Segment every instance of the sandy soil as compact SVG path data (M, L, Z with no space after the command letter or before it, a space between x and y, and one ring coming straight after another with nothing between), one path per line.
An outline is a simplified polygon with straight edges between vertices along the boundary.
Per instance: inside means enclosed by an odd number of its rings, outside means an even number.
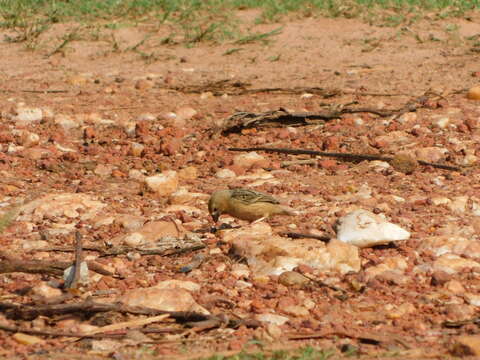
M239 176L257 174L263 168L276 180L256 184L255 189L279 196L302 213L295 219L271 219L275 234L295 227L298 232L332 235L336 219L355 207L383 213L392 221L412 232L411 238L394 246L361 249L362 271L345 276L326 274L350 294L345 300L334 291L320 287L297 288L279 285L275 277L261 284L252 273L245 281L254 285L231 294L227 289L237 286L226 244L219 243L220 234L205 237L207 261L187 275L177 271L195 254L172 256L105 257L100 262L113 269L123 269L124 280L107 275L90 283L86 296L98 290L113 290L114 295L130 289L152 286L162 279L192 280L202 286L194 299L213 313L260 314L271 308L282 314L282 306L301 305L307 297L316 303L307 316L288 315L291 320L277 328L212 329L186 335L122 340L81 340L74 343L63 338L38 336L46 341L38 345L23 345L14 339L11 332L0 332L1 355L11 358L15 353L22 358L60 358L66 353L123 358L159 355L174 358L189 358L219 352L259 349L251 339L261 339L268 349L291 348L306 345L343 350L351 343L363 357L441 358L448 354L470 354L459 345L461 336L478 334L478 327L471 320L479 316L478 303L464 294L476 295L480 289L477 270L468 267L454 272L416 271L418 265L434 262L440 255L433 250L422 250L422 242L433 236L462 237L471 240L470 249L457 253L461 258L479 262L480 217L474 206L480 198L478 159L480 155L480 103L465 98L466 90L480 83L480 66L472 37L480 35L480 18L474 14L471 20L425 21L395 28L371 26L357 20L314 18L253 27L253 31L266 32L282 26L281 32L267 43L235 44L161 45L166 30L154 31L147 25L103 32L95 39L90 29L82 29L80 39L68 43L60 52L50 55L63 42L59 37L76 24L57 25L39 37L35 50L27 50L25 44L0 41L0 135L1 205L7 209L47 193L65 192L91 195L106 204L103 213L159 220L169 203L168 197L152 193L131 172L135 169L148 176L166 170L185 171L179 182L191 192L209 194L220 187L251 186L254 180ZM282 162L300 157L281 154L262 154L267 162L251 168L235 165L228 147L270 146L393 156L403 150L419 156L418 150L429 148L447 149L420 151L426 161L469 167L456 172L421 166L408 175L391 169L377 171L367 162L353 163L321 159L314 165L297 164L282 169ZM366 112L344 115L331 121L292 128L280 126L254 129L224 136L219 131L227 118L237 111L262 112L283 108L293 112L317 112L347 106L396 110L423 95L423 104L415 111L394 119ZM15 220L0 237L2 254L27 259L72 261L72 253L40 251L28 243L43 241L52 246L74 244L73 232L48 234L60 220L46 217L39 220ZM15 272L0 275L0 295L3 301L22 303L44 301L30 289L40 281L59 280L58 276ZM1 317L2 323L25 328L78 330L78 323L89 324L92 317L44 316L33 322ZM87 244L102 244L130 231L117 223L97 227L93 218L82 222L73 214L69 224L77 223ZM180 209L171 213L188 231L211 226L205 200L192 202L199 214ZM400 256L407 265L403 272L368 278L366 270ZM218 81L243 84L247 89L281 88L286 91L234 94L232 88L218 88ZM14 118L22 107L43 109L41 122L20 122ZM323 88L331 97L308 91L287 92L298 87ZM216 173L225 167L235 172L234 178L219 179ZM289 334L310 334L312 339L287 341ZM132 150L133 141L145 147L139 154ZM355 196L366 185L371 196ZM25 132L39 135L39 141L29 141ZM151 35L136 51L130 50L147 35ZM444 321L465 321L447 328Z

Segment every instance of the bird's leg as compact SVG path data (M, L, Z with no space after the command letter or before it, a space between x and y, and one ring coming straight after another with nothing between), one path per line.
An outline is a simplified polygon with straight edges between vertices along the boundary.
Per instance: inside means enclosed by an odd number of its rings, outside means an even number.
M268 216L264 216L252 222L250 225L253 225L258 223L266 219Z

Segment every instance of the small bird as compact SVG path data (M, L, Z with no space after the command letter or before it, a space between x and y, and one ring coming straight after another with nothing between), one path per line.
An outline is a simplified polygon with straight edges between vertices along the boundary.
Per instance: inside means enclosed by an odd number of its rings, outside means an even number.
M219 190L214 192L211 197L208 204L209 212L215 222L219 219L220 215L227 214L236 218L252 222L258 222L274 215L288 215L290 216L297 215L295 211L284 206L280 205L279 201L269 195L256 191L240 188L229 190Z

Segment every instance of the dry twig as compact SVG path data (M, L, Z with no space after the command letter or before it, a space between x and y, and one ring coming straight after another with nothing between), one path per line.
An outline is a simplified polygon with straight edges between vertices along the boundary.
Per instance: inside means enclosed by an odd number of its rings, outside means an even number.
M329 242L331 239L331 237L325 236L320 236L311 234L307 234L292 232L284 232L286 233L281 233L281 235L294 239L308 238L322 241L323 242Z
M53 316L77 313L88 314L113 311L114 312L154 316L167 314L172 318L179 322L193 324L207 320L215 321L219 326L224 325L231 327L237 327L243 324L250 327L259 327L258 321L251 319L232 319L222 315L208 315L194 312L178 311L166 311L142 307L134 307L118 303L100 303L89 300L80 303L45 305L30 305L2 302L0 302L0 309L7 317L19 320L32 320L39 316Z
M80 232L76 230L75 237L76 240L75 245L75 251L74 272L73 278L72 280L68 287L71 288L77 288L79 284L81 272L81 267L83 258L82 247L82 236Z
M378 345L387 347L390 345L397 343L408 349L412 348L405 340L394 334L388 334L388 335L369 332L363 329L357 332L344 330L330 330L322 331L314 333L306 334L292 334L288 335L288 340L297 340L316 339L328 337L333 336L338 336L350 338L359 340L360 342Z
M223 79L223 80L208 82L204 84L194 85L167 87L167 89L185 93L195 93L197 94L206 92L210 92L215 96L220 96L225 94L233 96L261 93L290 94L301 94L308 93L318 95L327 98L340 95L341 91L337 89L326 89L318 87L305 87L283 88L247 88L251 85L245 82L237 81L232 81L229 79Z
M73 264L70 262L59 261L25 260L21 260L15 259L4 253L0 252L0 257L4 258L0 262L0 273L8 273L19 272L37 274L55 275L62 276L65 269ZM86 261L89 269L103 275L117 277L116 275L103 268L103 266L94 261Z
M364 113L369 113L377 115L382 118L392 116L393 120L408 112L415 112L417 109L425 107L431 94L426 94L415 99L408 101L405 105L398 109L381 109L369 107L350 107L347 105L356 104L355 102L344 105L337 105L330 106L330 109L320 112L289 113L288 111L282 108L275 110L262 113L238 112L223 121L224 125L221 130L224 135L241 132L243 129L273 126L303 126L312 124L316 124L320 121L327 121L340 118L343 114Z
M100 257L105 257L123 255L133 252L138 253L141 255L152 255L169 256L178 255L203 249L207 246L202 243L200 243L183 247L163 247L165 246L150 248L122 246L117 246L114 248L106 248L102 246L84 246L83 249L90 251L95 251L100 253ZM39 249L42 251L61 252L75 252L74 248L67 246L56 246Z
M6 331L14 333L23 333L33 335L55 337L62 337L85 338L94 338L98 339L109 338L119 338L123 337L128 334L127 330L117 331L114 333L108 333L88 334L68 332L59 331L46 329L47 330L37 330L33 329L14 326L9 326L0 324L0 330ZM173 333L185 330L174 328L146 328L144 329L140 329L141 333L148 334L150 333L155 334Z
M309 155L329 157L340 159L345 161L358 162L367 160L368 161L374 161L374 160L390 162L395 159L394 157L377 155L365 154L341 153L325 152L312 150L302 149L273 148L263 147L250 147L248 148L228 148L229 151L264 151L270 153L280 153L298 155ZM421 160L417 160L419 164L452 171L461 171L461 168L454 166L428 162Z
M144 319L136 319L129 321L118 323L107 325L90 331L85 334L85 336L93 335L101 333L105 333L115 331L122 330L128 328L132 328L139 327L153 323L162 321L169 317L169 314L164 314L155 316Z

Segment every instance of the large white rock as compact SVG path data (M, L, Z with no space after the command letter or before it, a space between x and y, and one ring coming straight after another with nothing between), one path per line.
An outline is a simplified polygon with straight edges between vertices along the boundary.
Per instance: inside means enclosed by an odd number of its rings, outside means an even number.
M38 108L21 107L17 107L16 114L13 119L18 123L28 124L29 123L40 122L43 118L43 113L42 109Z
M272 275L279 275L286 271L290 271L299 265L304 264L321 271L333 271L343 274L353 271L360 271L361 263L357 247L333 239L328 244L312 239L303 239L293 240L273 234L269 225L265 223L258 223L238 229L227 230L222 232L223 241L231 243L234 251L238 255L246 258L252 273L259 276Z
M388 222L382 217L365 210L361 209L349 213L343 217L339 219L339 223L337 227L337 237L340 241L360 247L368 247L388 243L394 241L405 240L410 237L410 232L393 223Z

